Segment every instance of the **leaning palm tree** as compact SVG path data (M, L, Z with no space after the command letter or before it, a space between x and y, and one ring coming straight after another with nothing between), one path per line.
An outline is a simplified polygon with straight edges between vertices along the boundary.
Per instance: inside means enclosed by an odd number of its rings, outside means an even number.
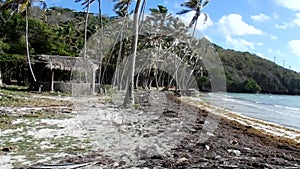
M151 25L155 28L153 29L158 30L158 35L156 35L155 36L154 41L157 41L158 48L157 54L155 58L157 60L153 63L155 63L154 68L155 83L157 90L159 90L158 86L158 72L159 72L156 68L158 67L157 63L158 59L158 56L160 56L160 53L162 48L162 44L165 40L166 36L165 38L164 36L168 35L166 24L167 20L168 20L173 16L170 14L168 14L168 9L165 7L161 5L158 5L158 8L150 8L149 10L151 11L151 15L147 18L148 22L152 22L153 24ZM149 75L151 70L151 68L149 71ZM151 84L153 82L150 82L150 86ZM155 30L155 34L156 34L156 32Z
M132 48L132 54L129 58L130 67L129 68L129 75L127 88L125 98L123 104L123 105L127 106L129 104L134 104L134 97L133 93L134 85L135 65L136 58L137 54L138 38L139 30L139 13L142 0L138 0L137 0L136 5L134 11L133 30ZM146 0L143 0L144 1Z
M201 14L201 13L204 14L204 22L208 21L207 20L207 14L202 12L202 10L209 2L211 0L205 0L202 4L202 0L189 0L180 5L189 9L184 9L176 13L180 15L190 12L194 11L195 13L190 23L189 24L190 29L193 25L194 26L193 33L192 31L192 36L194 36L195 32L195 31L197 24L198 19Z
M87 49L87 29L88 23L89 11L90 5L96 0L84 0L83 1L81 5L84 6L85 10L86 8L86 13L84 25L84 52L83 57L86 58L87 56L86 57ZM83 0L76 0L75 1L75 3L80 2Z
M119 75L119 65L121 60L121 56L123 52L124 40L124 32L128 27L128 19L129 15L128 10L131 3L131 0L121 0L114 5L114 10L119 18L122 18L122 25L120 33L120 42L118 54L116 66L115 73L116 71L114 78L113 77L112 87L115 87L117 83L118 85L118 89L121 90L120 80ZM122 71L121 80L124 76L125 71ZM116 1L118 0L113 0Z
M98 81L100 86L102 86L101 75L102 71L101 73L102 66L103 54L103 39L104 31L103 26L102 13L101 4L101 0L98 0L98 8L99 14L100 34L100 39L99 48L100 52L99 56L100 54L99 59L99 68ZM105 93L105 89L103 86L103 90Z
M103 52L102 54L103 45L102 42L104 30L103 32L102 14L101 5L101 0L97 0L98 2L99 22L100 20L100 32L101 30L100 37L99 50L101 53L98 55L100 55L98 59L99 59L99 68L98 81L100 85L101 86L103 79L101 81L102 68ZM88 13L90 5L96 0L75 0L76 3L79 2L83 1L81 5L86 9L87 13L85 20L84 43L84 58L86 57L87 47L87 31L88 17Z
M36 82L36 80L32 67L30 56L29 46L28 35L28 10L31 5L33 2L33 0L22 0L24 1L16 0L8 0L4 2L4 3L0 8L0 10L4 10L11 9L12 11L12 15L14 12L23 13L25 10L25 23L26 21L25 30L26 50L26 53L29 66L30 71L32 75L34 82ZM40 0L41 4L42 2L44 12L47 6L44 0Z
M131 55L128 59L130 67L129 67L128 71L128 75L129 77L125 80L127 80L126 91L125 99L124 100L123 105L126 106L134 103L134 97L133 93L134 85L135 65L137 52L138 40L139 26L140 16L140 12L141 4L145 4L146 0L137 0L136 3L134 11L133 22L133 34L131 48ZM132 2L132 0L119 0L119 1L114 7L115 10L118 15L122 17L126 17L127 16L129 7Z

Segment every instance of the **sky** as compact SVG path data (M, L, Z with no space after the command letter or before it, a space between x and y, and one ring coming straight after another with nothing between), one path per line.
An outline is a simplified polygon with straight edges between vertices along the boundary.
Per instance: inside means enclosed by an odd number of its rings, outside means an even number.
M208 22L202 22L204 17L201 15L197 25L196 36L200 38L204 36L212 42L226 49L249 52L274 62L280 66L300 72L300 0L210 0L209 4L205 7L202 11L208 14ZM146 13L149 12L149 8L154 8L158 5L163 5L167 7L170 13L175 14L184 8L180 6L186 0L147 0ZM45 0L48 6L58 6L73 9L82 12L83 8L79 3L75 3L74 0ZM109 16L115 15L113 11L113 6L114 2L111 0L101 0L102 13ZM188 24L194 14L192 12L178 17ZM91 7L91 12L98 13L98 4L95 2Z

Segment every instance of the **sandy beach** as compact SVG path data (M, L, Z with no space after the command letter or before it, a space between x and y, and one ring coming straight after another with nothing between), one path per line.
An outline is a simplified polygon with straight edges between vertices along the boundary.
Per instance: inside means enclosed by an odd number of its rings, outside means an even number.
M73 116L66 119L42 119L40 124L48 124L60 126L55 131L44 127L31 132L36 141L44 138L56 140L68 137L71 145L64 144L60 149L54 149L57 144L36 143L44 150L28 158L26 153L20 156L21 147L5 152L2 146L2 166L20 168L53 168L57 167L74 168L140 168L144 167L153 168L300 168L300 160L299 131L288 129L223 111L221 115L217 110L194 98L177 97L170 94L166 97L161 97L166 93L153 93L150 97L148 92L138 95L136 109L125 109L117 106L117 100L112 100L106 97L100 98L73 99L73 112L67 114ZM212 119L218 122L217 126L212 125ZM19 157L24 162L14 163ZM76 150L80 147L82 151L73 151L76 144ZM9 133L9 130L1 130L2 133Z

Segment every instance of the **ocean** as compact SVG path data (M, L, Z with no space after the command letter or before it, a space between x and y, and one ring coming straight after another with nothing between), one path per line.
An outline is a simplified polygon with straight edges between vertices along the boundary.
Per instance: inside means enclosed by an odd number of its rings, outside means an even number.
M201 96L201 99L214 105L219 107L223 107L228 110L238 113L242 115L258 119L288 127L300 130L300 96L279 95L261 94L250 94L228 93L220 93L214 94L210 93L204 96Z

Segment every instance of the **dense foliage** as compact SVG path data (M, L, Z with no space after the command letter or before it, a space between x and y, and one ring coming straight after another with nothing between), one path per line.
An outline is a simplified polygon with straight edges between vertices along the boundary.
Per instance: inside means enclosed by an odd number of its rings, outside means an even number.
M31 11L31 16L29 19L29 42L31 54L52 54L74 56L78 55L83 46L83 28L84 30L83 21L84 13L80 12L74 12L68 9L54 8L50 8L47 12L47 16L43 21L40 17L41 10L37 7L33 7ZM16 13L11 16L10 11L6 11L1 14L5 21L0 22L0 52L12 54L25 54L26 50L25 41L25 17L20 14ZM90 17L88 29L88 37L95 33L97 28L99 28L99 21L98 17L91 14L92 17Z
M257 56L248 52L241 52L230 50L225 50L219 46L215 45L215 47L223 63L225 70L227 82L227 86L228 91L233 92L261 92L265 93L288 94L300 94L300 75L296 72L282 67L272 62Z
M84 17L85 13L81 12L75 12L69 9L54 7L48 9L45 17L41 17L43 12L40 8L35 6L30 8L29 13L30 16L28 21L29 29L28 37L30 53L31 55L42 54L60 55L69 56L78 56L81 49L82 49L84 42ZM26 52L25 29L25 18L24 14L16 13L12 13L10 9L1 11L0 16L1 16L0 25L0 61L3 81L9 84L12 79L17 80L19 84L24 84L24 79L32 78L26 74L28 73L23 73L23 75L16 75L18 71L25 72L27 71ZM90 16L87 36L90 37L99 27L99 17L92 14ZM24 76L21 80L19 76ZM105 23L108 19L104 18Z

